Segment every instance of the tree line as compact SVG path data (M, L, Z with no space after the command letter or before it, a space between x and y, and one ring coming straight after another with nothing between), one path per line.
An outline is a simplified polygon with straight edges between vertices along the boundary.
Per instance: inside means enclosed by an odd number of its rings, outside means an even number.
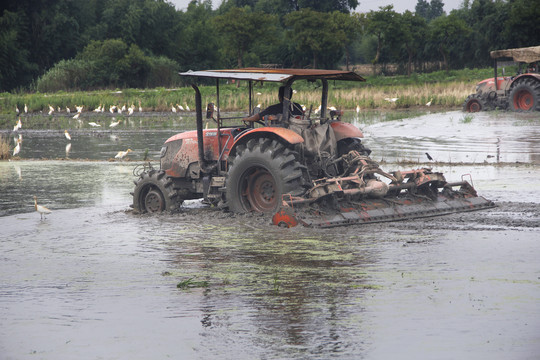
M3 0L0 16L0 91L28 90L47 91L107 88L173 86L179 84L178 71L254 66L337 68L341 66L350 68L354 64L372 64L376 72L385 72L388 64L397 64L396 72L404 74L428 70L434 64L440 64L445 69L475 68L490 66L489 50L540 45L540 0L465 0L459 9L444 13L442 0L418 0L414 11L396 12L392 6L381 7L376 11L362 12L362 5L356 0L225 0L214 10L210 0L193 0L185 10L176 10L173 5L163 0Z

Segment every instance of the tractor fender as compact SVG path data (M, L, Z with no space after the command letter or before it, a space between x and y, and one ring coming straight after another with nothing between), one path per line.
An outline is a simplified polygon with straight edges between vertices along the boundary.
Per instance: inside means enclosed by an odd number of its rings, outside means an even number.
M527 79L525 78L530 78L536 81L539 81L540 83L540 74L531 73L527 73L525 74L521 74L513 78L511 85L509 89L510 90L512 89L518 80Z
M361 130L355 126L349 123L345 123L340 121L335 121L330 123L335 135L336 141L341 140L345 138L364 138L363 134Z
M278 127L261 127L243 133L236 138L234 143L229 154L233 155L236 153L236 149L238 145L247 143L250 139L257 138L272 138L293 145L305 142L302 136L292 130L284 128Z

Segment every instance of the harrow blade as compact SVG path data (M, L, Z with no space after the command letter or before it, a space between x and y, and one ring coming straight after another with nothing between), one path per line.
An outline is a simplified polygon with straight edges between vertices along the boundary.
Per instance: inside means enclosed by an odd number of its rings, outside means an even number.
M491 201L479 196L465 197L446 197L440 192L435 200L426 197L410 196L399 198L368 199L361 201L341 203L337 209L326 209L310 206L306 209L302 206L292 207L284 207L273 216L273 224L280 226L291 227L301 224L307 227L315 227L324 228L357 224L395 221L444 215L461 212L473 211L495 207L496 205Z

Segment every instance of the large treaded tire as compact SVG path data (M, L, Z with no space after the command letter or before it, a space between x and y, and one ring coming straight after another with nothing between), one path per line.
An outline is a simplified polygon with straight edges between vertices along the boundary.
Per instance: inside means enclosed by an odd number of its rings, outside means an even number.
M463 104L463 111L472 113L473 112L478 112L484 110L485 110L486 106L485 102L476 94L470 94L466 99Z
M303 166L297 161L298 156L296 152L275 140L263 138L249 140L245 146L240 146L229 170L226 182L226 196L227 204L230 210L237 213L250 212L259 212L266 213L275 211L280 207L283 194L300 195L304 192Z
M135 181L135 189L133 193L133 211L140 214L147 213L159 213L165 211L172 212L177 210L183 201L179 196L177 190L174 188L172 180L166 175L165 171L159 170L152 170L142 173L137 181Z
M509 107L514 111L526 112L527 111L540 111L540 81L533 78L524 78L516 80L509 95Z

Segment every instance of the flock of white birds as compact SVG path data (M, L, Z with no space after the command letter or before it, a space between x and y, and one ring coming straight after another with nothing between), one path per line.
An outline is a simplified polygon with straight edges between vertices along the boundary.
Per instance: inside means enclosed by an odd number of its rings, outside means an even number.
M137 108L133 104L127 108L125 104L123 106L115 105L111 105L108 110L112 114L120 114L124 113L128 116L132 115ZM21 152L22 134L18 133L18 137L14 137L15 146L13 150L13 156L17 156ZM84 106L75 105L76 114L71 117L82 123L80 117L84 110ZM119 151L115 156L116 159L122 159L129 154L133 150L129 149L125 151ZM115 117L112 117L112 121L109 125L110 129L117 127L122 122L122 118L117 121ZM64 111L58 106L56 110L53 106L48 105L49 110L47 115L51 115L56 112L60 113ZM22 127L21 117L19 116L18 120L13 129L13 132L18 132ZM99 106L91 111L96 113L105 112L106 106L101 103ZM185 107L177 104L176 105L180 111L190 111L189 105L185 104ZM72 137L66 129L63 134L67 140L71 141ZM101 127L101 124L92 121L87 124L92 127ZM71 142L66 146L66 154L68 154L71 149ZM65 110L66 114L71 114L72 110L67 106ZM24 106L24 114L28 113L28 107L26 103ZM17 105L15 111L18 116L21 112ZM138 111L141 112L143 111L140 101L139 102ZM173 111L176 112L176 108L173 104Z
M14 138L15 145L13 151L13 157L17 156L20 152L22 147L23 137L20 131L23 127L18 106L17 105L15 110L18 117L17 121L13 128ZM128 117L133 114L136 108L132 103L131 107L112 105L109 108L109 112L113 114L115 113L119 114L126 113ZM37 203L37 197L34 195L34 208L40 214L42 221L45 215L50 214L51 210ZM84 106L79 106L75 105L76 113L71 117L82 123L82 119L79 119L84 110ZM64 136L69 142L66 146L66 155L70 153L72 137L68 131L69 130L64 130ZM132 150L128 149L125 151L120 151L115 155L115 159L123 160ZM122 118L117 121L114 116L109 126L111 129L116 127L122 122ZM54 109L54 106L49 105L48 115L51 115L56 112L60 113L60 112L64 111L60 108ZM105 111L105 106L101 104L92 111L98 113ZM101 127L101 124L94 122L87 122L92 127ZM65 110L67 114L71 114L72 110L67 106ZM24 113L28 114L28 107L26 103L24 106ZM140 102L139 103L138 111L142 113L142 108ZM180 110L185 111L182 106L178 105ZM186 103L186 110L189 111L189 107Z

